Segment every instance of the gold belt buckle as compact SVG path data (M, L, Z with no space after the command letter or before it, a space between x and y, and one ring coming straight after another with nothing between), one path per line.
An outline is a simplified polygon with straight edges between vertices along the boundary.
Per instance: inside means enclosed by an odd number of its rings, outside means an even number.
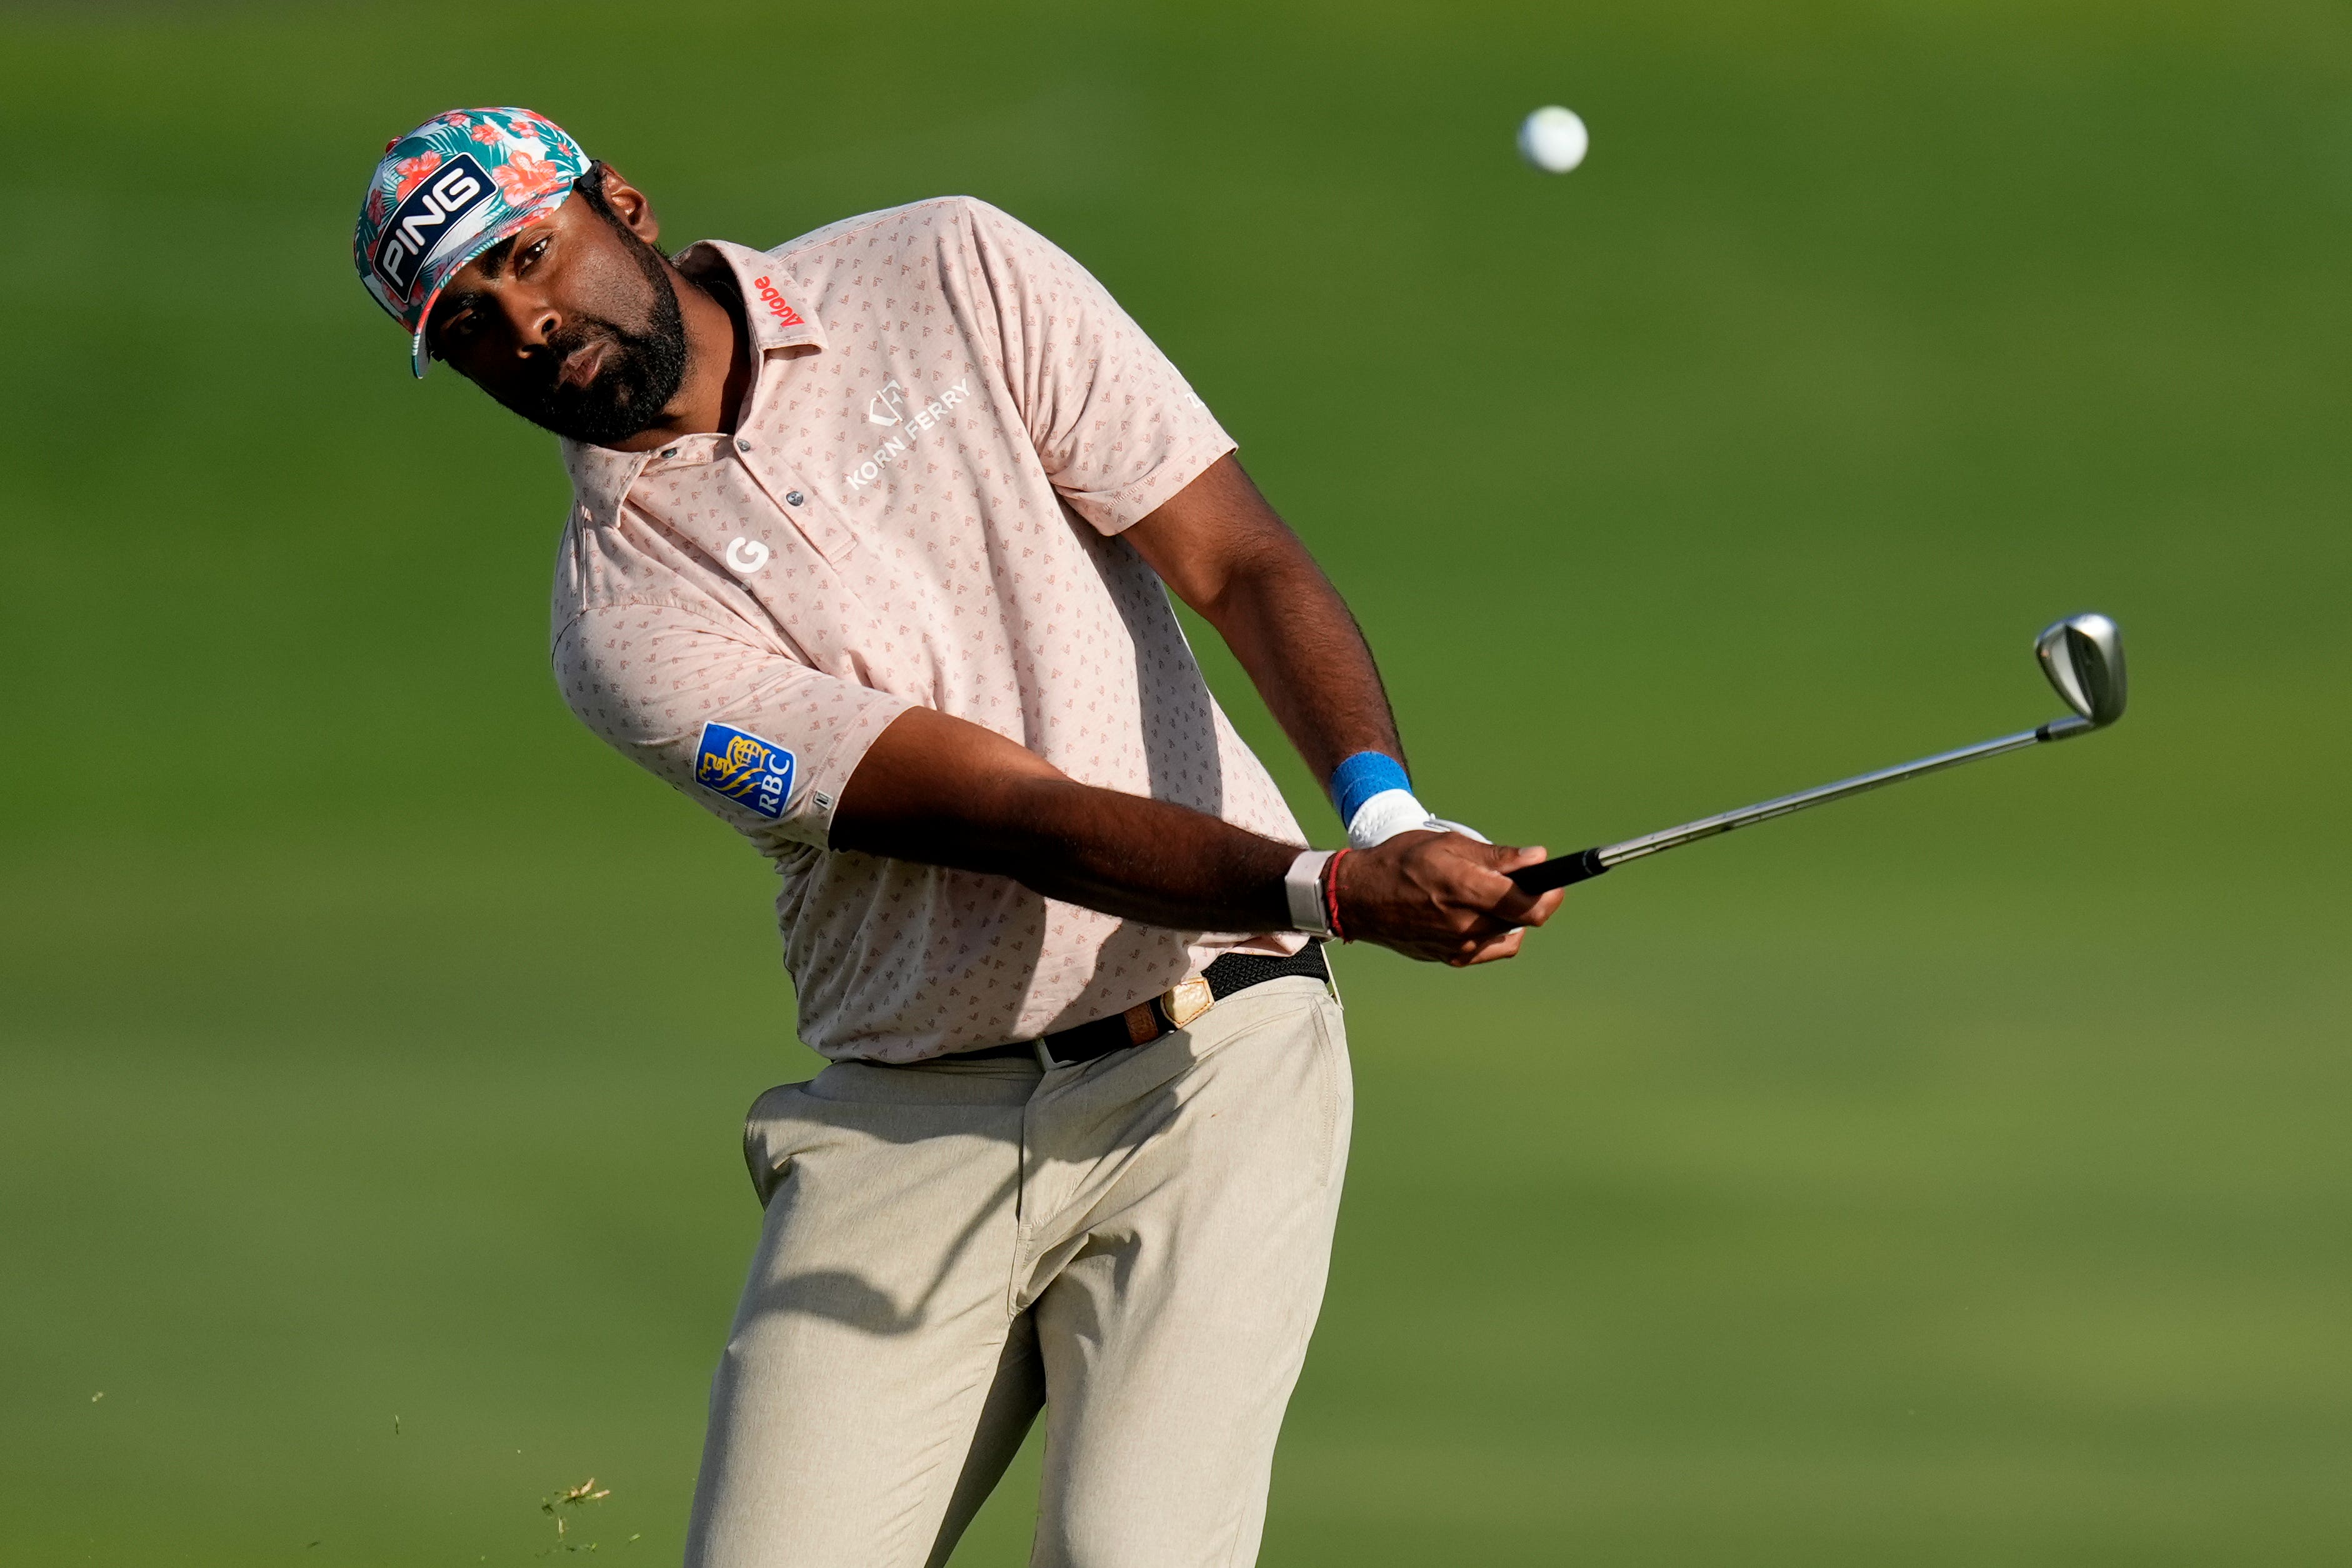
M1211 1009L1216 999L1205 977L1194 975L1186 977L1163 995L1162 1006L1171 1025L1180 1030L1186 1028Z

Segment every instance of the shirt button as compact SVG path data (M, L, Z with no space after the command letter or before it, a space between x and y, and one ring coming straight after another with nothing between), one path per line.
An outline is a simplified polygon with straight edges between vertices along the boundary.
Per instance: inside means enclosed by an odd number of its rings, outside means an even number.
M751 450L751 444L748 439L739 438L736 443L739 451L747 453Z
M592 512L588 507L583 506L580 508L579 515L582 521L592 521Z
M797 507L803 504L804 497L802 492L795 490L788 493L785 498L788 505Z
M663 449L657 454L662 458L667 459L675 457L678 449L675 446Z

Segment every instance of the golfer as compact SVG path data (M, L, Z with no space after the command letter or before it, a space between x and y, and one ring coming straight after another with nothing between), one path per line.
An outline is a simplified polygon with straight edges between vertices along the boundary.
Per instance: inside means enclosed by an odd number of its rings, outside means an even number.
M1412 796L1375 664L1340 597L1235 463L1233 443L1169 361L1083 267L1029 228L975 199L948 197L845 220L768 252L715 240L665 256L652 202L541 116L496 107L443 113L390 144L367 191L354 241L362 280L412 336L414 373L438 359L561 441L572 490L553 586L553 668L567 702L596 735L736 828L772 863L801 1036L831 1064L757 1101L744 1137L765 1222L718 1373L686 1556L694 1568L911 1568L944 1561L1043 1407L1048 1437L1034 1562L1097 1568L1249 1563L1258 1549L1276 1433L1321 1301L1350 1125L1344 1029L1319 940L1337 936L1460 967L1512 956L1560 895L1526 896L1503 873L1542 859L1435 821ZM1349 824L1351 849L1316 852L1209 693L1168 601L1172 591L1219 631Z

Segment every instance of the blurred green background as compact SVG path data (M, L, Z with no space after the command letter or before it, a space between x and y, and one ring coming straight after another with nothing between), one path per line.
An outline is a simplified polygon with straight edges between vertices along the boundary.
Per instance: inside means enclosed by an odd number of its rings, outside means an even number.
M2339 4L1716 3L705 5L107 5L1 16L6 721L0 804L0 1561L30 1564L522 1563L557 1543L541 1499L596 1476L568 1543L675 1561L713 1364L758 1220L735 1141L753 1093L805 1073L757 857L575 725L545 671L548 568L567 492L551 444L446 372L421 385L349 268L349 218L383 139L451 104L519 101L551 114L656 196L673 244L712 234L770 246L841 215L947 191L995 200L1088 262L1183 366L1356 605L1384 661L1427 800L1499 835L1570 849L2032 723L2055 711L2026 650L2056 614L2101 607L2128 630L2137 696L2120 729L1696 848L1582 889L1519 964L1467 976L1346 953L1360 1115L1332 1294L1277 1463L1268 1563L2135 1564L2342 1561L2352 1534L2352 917L2347 916L2351 468L2352 14ZM1514 158L1517 118L1558 100L1593 127L1588 166L1551 180ZM1219 650L1205 650L1230 706L1327 842L1332 817ZM1024 1561L1034 1454L974 1529L959 1563Z

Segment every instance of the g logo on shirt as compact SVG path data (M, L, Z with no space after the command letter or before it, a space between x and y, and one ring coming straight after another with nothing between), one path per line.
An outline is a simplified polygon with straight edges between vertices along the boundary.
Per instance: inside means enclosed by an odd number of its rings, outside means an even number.
M740 577L747 577L759 571L771 558L771 548L763 542L749 540L740 536L729 541L724 553L725 564Z
M705 724L697 747L695 779L698 784L767 819L780 819L789 800L795 768L794 755L780 745L726 725L711 722Z

